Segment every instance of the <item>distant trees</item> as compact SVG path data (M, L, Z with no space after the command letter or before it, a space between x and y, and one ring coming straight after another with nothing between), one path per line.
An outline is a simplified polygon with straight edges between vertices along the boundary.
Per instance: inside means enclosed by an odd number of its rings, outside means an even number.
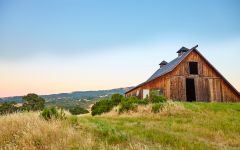
M89 113L89 111L79 106L76 106L70 109L69 108L69 112L73 115L76 115Z
M0 115L13 113L16 112L20 112L25 110L30 111L34 111L43 110L45 106L45 100L41 97L36 94L31 93L27 95L22 97L23 101L23 102L22 106L17 106L17 103L15 102L5 102L1 104L0 105Z
M14 102L6 102L1 105L0 106L0 115L2 115L12 113L17 112L19 108L17 106L16 108L16 103Z
M29 94L28 94L22 98L23 100L23 105L24 109L28 111L33 110L31 111L43 110L45 105L45 99L44 99L36 94L32 93L31 93Z

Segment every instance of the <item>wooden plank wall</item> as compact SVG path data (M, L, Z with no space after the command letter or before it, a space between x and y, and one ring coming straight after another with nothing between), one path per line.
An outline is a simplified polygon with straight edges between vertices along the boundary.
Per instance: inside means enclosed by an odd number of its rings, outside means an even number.
M214 101L218 102L225 101L240 101L240 98L238 94L231 88L229 86L214 69L210 66L209 65L197 52L193 51L185 60L180 63L178 67L177 67L171 72L170 76L182 76L186 78L193 78L195 79L196 99L202 101ZM188 62L189 62L192 61L198 62L198 68L199 74L197 75L189 75L189 71ZM174 91L172 97L175 98L176 91ZM171 88L174 89L174 87Z
M203 101L208 102L210 100L209 96L210 98L209 93L209 84L208 79L204 78L195 78L195 82L196 88L195 86L196 90L196 99L199 101Z
M185 91L186 91L185 86L186 88L185 83L186 85L185 79L184 77L178 76L173 76L172 78L171 76L170 83L170 98L174 100L186 101L184 100L186 100L186 96Z
M221 81L222 98L222 101L227 102L240 102L240 96L233 92L232 93L232 89L222 80Z
M161 89L163 90L163 94L168 98L170 98L170 93L169 89L170 91L169 82L169 78L166 78L166 76L162 76L164 77L158 78L150 82L145 85L138 87L140 88L135 89L132 91L126 94L126 96L136 96L137 91L140 91L140 95L137 97L142 98L143 98L143 94L142 93L143 89L148 89L152 90L157 89Z

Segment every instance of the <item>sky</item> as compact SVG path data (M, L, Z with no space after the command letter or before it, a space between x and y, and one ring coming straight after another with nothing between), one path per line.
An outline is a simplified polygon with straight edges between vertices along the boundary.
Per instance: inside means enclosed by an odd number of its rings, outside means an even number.
M159 67L159 63L163 60L170 61L177 56L176 51L183 46L190 48L198 44L198 49L227 79L236 89L240 90L240 68L240 1L236 0L203 0L199 1L187 0L167 0L163 1L155 0L123 0L119 1L105 0L43 0L39 1L33 0L0 0L0 97L23 95L29 93L46 94L77 91L84 90L95 90L134 86L148 79Z

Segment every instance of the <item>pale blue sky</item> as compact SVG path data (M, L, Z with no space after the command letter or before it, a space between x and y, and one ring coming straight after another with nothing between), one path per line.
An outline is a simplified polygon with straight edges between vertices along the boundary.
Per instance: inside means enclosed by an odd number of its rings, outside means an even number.
M123 0L119 1L101 0L87 0L83 1L71 0L43 0L39 1L31 0L0 0L0 66L1 70L0 87L0 96L21 95L30 92L35 92L39 94L43 94L63 92L68 92L78 90L90 90L115 88L135 85L147 79L158 67L158 63L163 59L169 61L177 56L176 51L182 46L191 47L199 43L199 49L236 88L240 91L240 83L239 79L240 73L239 65L240 47L240 1L236 0L204 0L200 1L180 0L170 0L166 1L152 0Z

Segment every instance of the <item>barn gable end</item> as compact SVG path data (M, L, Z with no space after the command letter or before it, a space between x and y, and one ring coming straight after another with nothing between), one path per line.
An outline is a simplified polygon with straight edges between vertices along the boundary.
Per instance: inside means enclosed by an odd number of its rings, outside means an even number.
M189 100L189 92L190 94L194 93L195 99L197 101L214 101L218 102L229 101L235 102L240 101L240 96L238 91L217 71L214 66L210 64L208 60L194 47L186 51L180 56L167 64L167 65L163 67L158 70L145 82L126 92L126 96L137 96L140 98L144 98L143 91L146 93L146 90L159 90L161 94L165 95L169 99L185 101ZM187 87L189 87L189 82L187 81L191 81L192 86L194 86L194 91L189 90ZM191 74L190 68L196 69L197 65L197 74Z

